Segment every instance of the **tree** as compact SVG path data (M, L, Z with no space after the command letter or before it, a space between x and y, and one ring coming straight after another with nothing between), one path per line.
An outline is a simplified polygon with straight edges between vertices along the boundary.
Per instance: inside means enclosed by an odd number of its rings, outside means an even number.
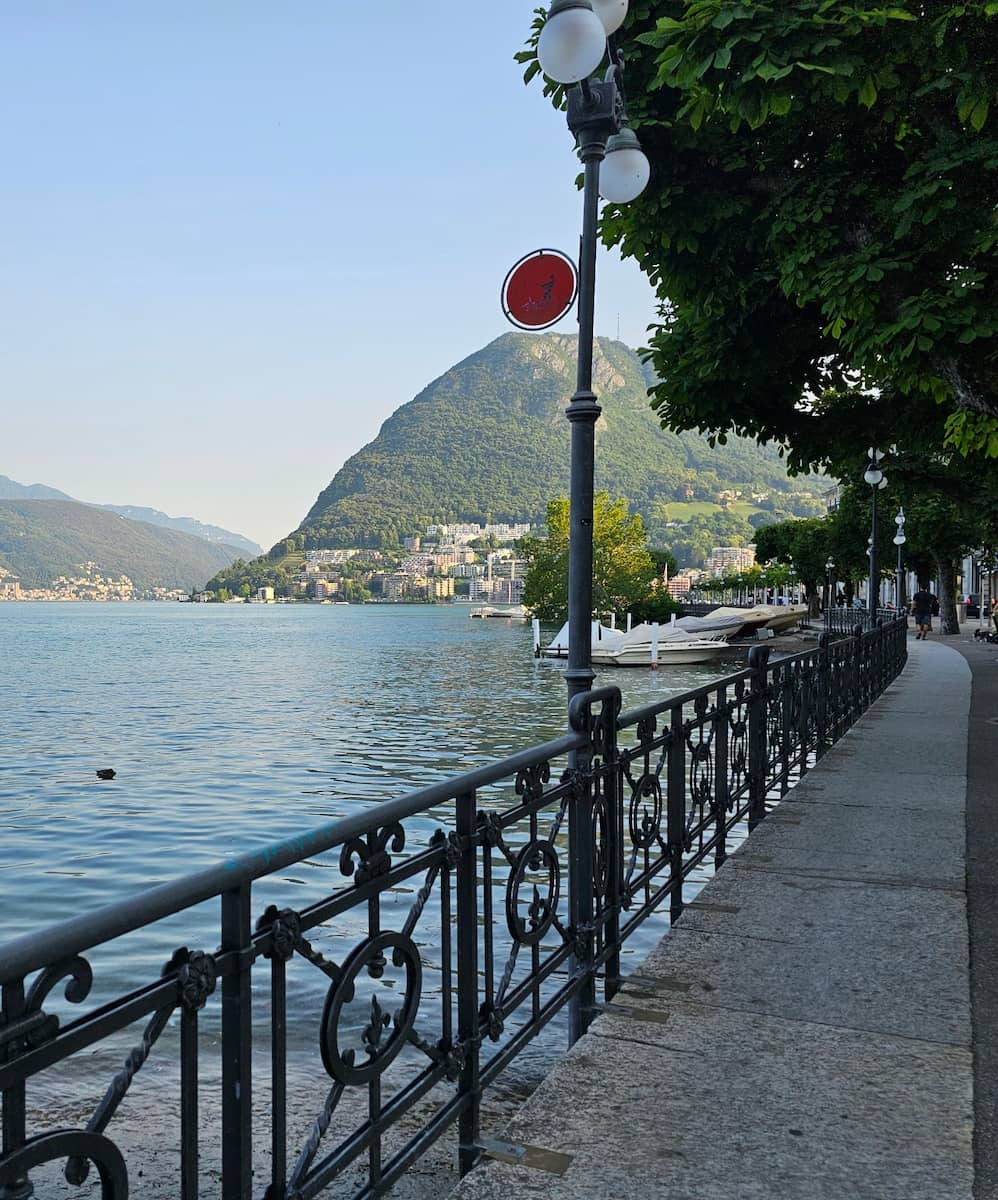
M656 573L660 579L664 575L668 578L673 578L678 570L678 562L671 550L651 548L649 552L655 567Z
M816 615L819 609L821 591L826 578L825 564L831 551L834 521L828 518L803 518L766 526L758 530L755 538L757 559L764 562L772 559L788 565L792 563L794 570L804 589L812 615Z
M881 405L876 393L896 394L906 414L944 402L948 437L962 449L998 454L998 290L993 219L998 197L998 121L989 106L998 69L998 5L992 0L829 3L825 0L634 0L620 40L629 52L626 71L628 114L652 163L652 183L630 206L604 209L603 240L637 261L656 287L663 317L650 342L654 403L665 426L724 434L728 430L789 443L793 465L825 462L862 427L851 419Z
M611 501L607 492L597 492L594 499L593 552L593 611L602 614L625 612L650 593L657 568L645 546L645 530L640 514L630 514L625 500ZM528 565L524 582L523 605L542 620L558 623L567 619L568 597L569 506L567 497L549 501L547 508L547 538L527 537L522 540L521 548Z

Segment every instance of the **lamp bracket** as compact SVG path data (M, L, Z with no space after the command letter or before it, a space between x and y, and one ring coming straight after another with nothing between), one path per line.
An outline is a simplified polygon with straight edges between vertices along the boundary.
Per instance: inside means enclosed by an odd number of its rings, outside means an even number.
M613 134L619 132L624 120L623 102L620 91L613 79L603 81L587 81L586 86L573 88L568 94L568 105L567 122L570 130L580 143L595 138L605 142Z

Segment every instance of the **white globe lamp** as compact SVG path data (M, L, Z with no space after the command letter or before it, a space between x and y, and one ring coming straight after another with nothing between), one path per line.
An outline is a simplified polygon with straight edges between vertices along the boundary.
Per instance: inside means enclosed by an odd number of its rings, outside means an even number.
M650 165L634 132L625 127L607 140L605 158L600 170L600 195L609 202L624 204L636 199L644 190L650 178Z
M573 84L589 77L601 63L606 52L606 30L601 20L593 10L590 0L554 0L539 37L537 52L539 63L545 75L559 83Z
M607 36L612 35L622 24L627 14L628 8L628 0L592 0L593 9L603 25Z

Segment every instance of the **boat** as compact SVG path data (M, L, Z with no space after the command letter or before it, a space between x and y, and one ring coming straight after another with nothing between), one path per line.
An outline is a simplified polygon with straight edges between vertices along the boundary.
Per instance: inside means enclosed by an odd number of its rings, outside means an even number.
M491 618L502 619L526 619L527 614L522 605L484 605L471 611L470 617L474 619L487 619Z
M727 643L719 639L678 638L674 637L660 642L656 645L652 642L626 644L615 649L610 647L592 652L593 664L622 667L652 667L666 665L670 663L693 664L712 661L727 649Z
M762 629L769 629L776 633L791 628L807 615L807 605L797 604L781 606L766 604L760 604L750 608L723 606L713 610L700 620L708 623L725 622L728 630L727 637L740 638L755 634ZM678 623L683 626L698 618L684 618Z
M640 666L649 667L671 663L698 663L711 661L728 648L723 633L717 631L711 636L699 636L679 627L678 621L662 626L645 623L634 627L628 631L621 631L594 621L592 627L591 660L594 665L613 666ZM568 623L541 652L543 657L565 659L568 655Z

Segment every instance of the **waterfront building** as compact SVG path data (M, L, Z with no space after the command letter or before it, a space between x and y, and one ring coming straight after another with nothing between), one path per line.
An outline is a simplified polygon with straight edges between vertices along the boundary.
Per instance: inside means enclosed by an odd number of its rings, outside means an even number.
M740 572L748 570L755 565L755 546L742 547L724 546L712 547L709 565L709 571L712 576L720 577L730 572Z

